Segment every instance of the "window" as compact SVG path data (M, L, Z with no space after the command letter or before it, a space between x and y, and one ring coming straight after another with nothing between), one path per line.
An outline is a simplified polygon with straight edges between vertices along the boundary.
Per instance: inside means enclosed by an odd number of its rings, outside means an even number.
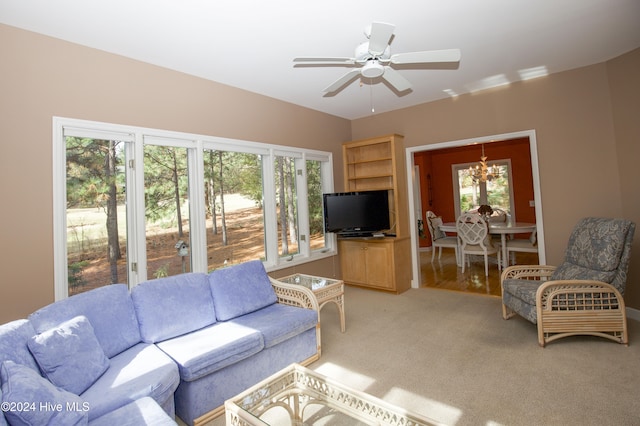
M213 270L227 265L240 263L248 259L266 259L264 207L263 198L263 155L211 149L204 149L204 187L207 249L207 270Z
M454 164L452 167L452 174L454 182L456 217L464 212L476 210L481 205L489 205L494 208L499 208L509 213L515 219L515 213L513 203L511 172L511 163L508 158L507 160L491 161L499 167L500 173L499 177L486 182L475 182L471 177L469 173L469 166L477 164Z
M127 282L127 217L125 193L126 177L123 171L126 163L125 142L115 140L65 136L66 154L66 240L68 284L68 294L72 295L91 288L113 283Z
M274 187L276 191L277 213L278 245L278 252L280 257L288 257L291 259L300 252L300 239L304 240L304 236L300 236L300 232L298 220L298 200L296 172L296 157L276 155L275 159L274 168Z
M145 280L194 271L204 272L253 259L261 259L269 270L286 267L335 254L335 238L323 232L322 193L333 191L331 153L222 138L59 118L54 118L54 254L56 300L99 286L120 282L132 286Z
M144 198L146 254L148 276L158 278L184 273L192 270L190 251L190 208L188 163L187 156L188 152L187 148L165 145L155 145L151 143L144 143Z
M307 177L306 175L307 189L307 201L309 222L310 246L311 250L324 250L331 244L327 240L328 236L324 232L323 200L322 181L322 172L323 162L320 160L307 160L306 165Z

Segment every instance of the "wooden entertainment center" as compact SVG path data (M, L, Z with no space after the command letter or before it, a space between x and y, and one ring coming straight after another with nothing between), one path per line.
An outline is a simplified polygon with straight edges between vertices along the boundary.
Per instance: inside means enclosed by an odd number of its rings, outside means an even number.
M403 136L394 134L385 136L343 143L344 175L345 191L389 190L389 206L391 229L385 231L386 237L338 239L338 245L343 281L348 284L399 293L411 288L411 252L410 247L407 181L403 151Z

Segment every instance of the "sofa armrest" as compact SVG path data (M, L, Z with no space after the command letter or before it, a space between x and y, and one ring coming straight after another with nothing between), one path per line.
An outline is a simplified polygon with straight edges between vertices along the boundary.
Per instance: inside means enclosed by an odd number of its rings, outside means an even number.
M302 363L305 365L317 359L321 356L321 342L320 319L320 308L317 299L311 290L303 286L285 283L271 277L269 277L270 280L275 292L279 303L314 310L317 314L318 321L316 327L317 355Z
M281 282L276 279L269 277L270 280L275 292L279 303L314 310L319 314L319 306L316 298L310 289L299 285L289 284Z

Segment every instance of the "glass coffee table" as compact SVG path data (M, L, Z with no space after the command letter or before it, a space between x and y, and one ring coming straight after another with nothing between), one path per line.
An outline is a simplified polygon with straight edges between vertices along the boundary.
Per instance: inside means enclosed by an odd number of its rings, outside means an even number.
M406 426L416 426L437 425L434 421L391 404L373 396L350 388L298 364L293 364L231 399L225 402L226 424L235 426L278 425L304 425L327 424Z
M292 275L281 278L276 278L276 280L284 283L304 286L312 291L317 300L320 309L327 303L331 302L337 305L340 317L341 327L341 332L345 332L344 293L344 284L342 280L331 279L327 278L302 274L297 273Z

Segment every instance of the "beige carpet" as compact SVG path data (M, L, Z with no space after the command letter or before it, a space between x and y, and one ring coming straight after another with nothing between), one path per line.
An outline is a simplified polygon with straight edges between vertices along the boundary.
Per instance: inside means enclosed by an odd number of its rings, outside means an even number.
M626 347L604 339L585 337L574 337L560 340L542 348L538 347L536 327L518 317L507 321L501 319L500 298L431 289L413 289L400 295L394 295L347 286L346 301L347 333L340 333L337 311L332 303L322 309L322 358L309 367L347 385L428 417L439 423L449 425L640 425L640 324L629 320L630 345ZM224 425L224 418L211 422L211 426Z

